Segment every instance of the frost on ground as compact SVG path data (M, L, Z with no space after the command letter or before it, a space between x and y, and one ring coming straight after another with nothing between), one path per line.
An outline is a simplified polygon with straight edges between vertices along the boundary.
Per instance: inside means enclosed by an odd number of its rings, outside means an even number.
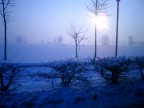
M105 66L102 68L105 68L103 72L106 72L105 75L111 75L111 71L112 67L117 66L120 71L122 67L118 67L121 63L122 57L117 60L114 58L104 58L102 62L95 60L99 63L105 63L102 65L94 66L97 64L90 59L72 60L58 61L41 64L18 64L20 69L19 76L16 83L20 84L22 85L15 90L11 91L11 87L9 91L0 93L0 108L9 107L14 107L18 108L20 107L25 108L29 107L34 108L88 108L120 108L124 107L135 108L144 108L144 79L143 81L140 74L144 74L140 72L137 64L138 60L140 61L143 59L133 58L132 57L131 62L127 71L121 73L117 83L115 84L101 76L100 72L97 71L101 68L97 66ZM110 67L105 67L107 62L112 59L112 63L108 65ZM62 83L66 80L66 85ZM143 70L143 66L140 68ZM123 66L122 69L123 71Z
M50 108L54 107L55 108L77 108L81 107L86 108L103 108L120 107L118 108L125 107L134 107L136 108L141 106L141 108L144 106L143 101L144 103L144 87L141 86L144 82L138 81L134 82L131 82L131 84L120 85L114 86L114 85L103 87L88 87L84 89L82 89L67 87L55 88L51 90L45 90L34 92L35 91L31 92L13 93L9 93L11 92L1 94L0 102L0 106L3 107L24 107L22 108L31 107L35 107Z

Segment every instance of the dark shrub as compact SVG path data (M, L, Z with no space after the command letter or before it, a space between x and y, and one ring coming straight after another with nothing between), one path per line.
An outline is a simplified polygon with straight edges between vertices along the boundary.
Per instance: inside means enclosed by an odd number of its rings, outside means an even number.
M14 80L15 74L16 76L16 66L14 64L10 64L2 63L0 65L0 91L2 92L7 91L13 82Z
M128 71L129 67L130 63L131 65L131 60L129 58L121 57L117 58L113 57L110 58L109 56L108 58L104 58L102 59L98 58L95 65L96 69L100 72L101 76L105 78L107 80L111 80L113 84L114 83L118 83L120 77L122 77L122 73Z
M62 61L58 63L51 63L50 66L51 67L57 71L61 72L60 73L60 76L62 85L66 86L70 84L72 80L77 76L75 75L83 71L83 69L84 69L82 64L80 62L71 60L67 60L69 61Z
M144 57L135 57L134 60L135 65L136 63L136 67L139 71L142 79L144 80L144 72L143 74L144 66Z

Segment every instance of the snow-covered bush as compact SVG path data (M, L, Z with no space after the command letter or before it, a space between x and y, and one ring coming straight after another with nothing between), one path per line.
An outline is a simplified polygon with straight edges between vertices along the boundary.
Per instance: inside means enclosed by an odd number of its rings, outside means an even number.
M144 66L144 57L136 57L133 59L135 64L136 64L136 67L139 71L142 79L144 80L144 72L143 74Z
M123 72L127 72L129 69L130 63L131 65L131 59L124 57L119 57L117 58L113 57L110 57L106 58L102 58L104 59L97 58L95 66L98 71L100 72L101 76L107 80L111 80L113 84L114 83L118 83L119 79L122 77L123 73Z
M66 61L56 62L50 64L49 66L57 71L61 72L60 73L60 76L62 85L66 86L70 84L73 79L76 78L76 75L81 72L82 72L84 68L82 64L80 62L71 60Z
M16 66L14 64L10 64L2 63L0 65L0 91L2 92L7 91L13 82L14 80L15 74L16 76Z

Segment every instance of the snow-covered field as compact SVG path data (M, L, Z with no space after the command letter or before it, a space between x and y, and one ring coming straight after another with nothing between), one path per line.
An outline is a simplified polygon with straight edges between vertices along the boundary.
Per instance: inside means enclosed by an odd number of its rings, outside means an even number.
M21 84L22 85L15 90L5 92L0 94L0 108L10 107L11 108L20 108L18 107L27 108L70 108L123 108L121 107L128 108L144 108L144 81L140 77L140 73L136 69L131 71L127 73L128 78L125 78L117 84L113 84L103 78L98 71L96 71L94 66L89 58L93 57L93 46L81 46L79 50L79 55L80 59L74 59L75 55L75 50L73 46L67 45L54 45L56 46L51 45L45 46L41 45L36 47L34 46L22 46L24 47L16 46L11 46L11 48L8 57L9 58L8 62L16 63L19 67L18 71L18 75L14 84L9 88L12 89L15 85ZM61 80L59 76L59 72L52 68L51 64L61 64L64 62L60 60L71 61L76 61L84 63L83 66L84 70L76 76L68 86L61 85ZM119 56L144 56L144 50L142 46L128 47L119 47ZM100 46L98 50L98 56L103 57L114 56L114 47L110 46L101 47ZM0 55L0 56L2 60L2 55ZM3 60L0 61L3 62Z
M13 45L8 45L8 55L7 59L13 62L35 62L33 63L40 62L44 62L56 60L60 60L72 58L75 58L75 46L73 45L67 45L61 44L63 45L45 44L24 44L26 45L18 44L11 44ZM118 56L142 56L144 55L144 51L143 46L119 46L118 49ZM82 46L78 47L78 54L79 58L84 58L93 57L94 55L94 45L80 45ZM100 57L110 57L115 55L115 46L98 46L97 51L97 56ZM0 49L0 60L4 59L3 58L3 47L1 44Z

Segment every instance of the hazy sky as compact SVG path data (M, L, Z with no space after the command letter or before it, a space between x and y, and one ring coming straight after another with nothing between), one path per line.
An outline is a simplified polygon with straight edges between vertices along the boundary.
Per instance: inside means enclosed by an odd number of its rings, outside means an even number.
M8 41L11 42L15 42L16 35L17 36L22 36L29 43L53 43L54 39L59 36L63 36L64 41L63 43L71 44L74 41L67 35L66 31L69 26L70 23L80 27L83 27L88 30L86 34L87 40L84 41L85 44L94 44L94 25L89 19L89 12L85 6L90 4L90 0L16 0L15 6L11 9L12 11L11 15L10 16L8 27ZM119 40L121 44L127 44L128 40L128 36L131 35L133 36L135 41L144 41L144 28L143 30L144 24L144 0L121 0L120 3L120 12L119 33ZM109 16L106 17L107 21L107 28L101 29L98 30L98 42L101 43L100 40L101 40L101 36L106 35L108 35L111 43L115 43L115 38L116 16L116 0L109 0L108 8ZM2 20L0 23L0 42L3 43L3 31Z

